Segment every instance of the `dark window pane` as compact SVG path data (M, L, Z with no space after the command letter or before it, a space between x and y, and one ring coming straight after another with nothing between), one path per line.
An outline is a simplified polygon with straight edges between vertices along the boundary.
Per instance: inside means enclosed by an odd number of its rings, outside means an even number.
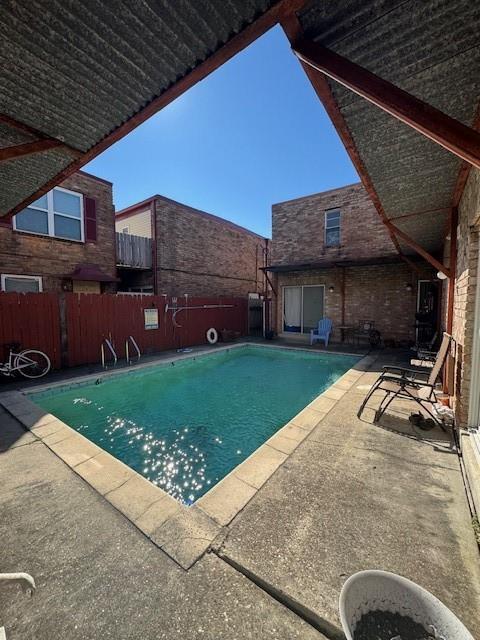
M77 240L81 240L81 226L80 221L70 218L62 217L64 216L54 215L55 232L55 236L63 238L73 239Z
M80 197L55 189L53 193L54 211L56 213L62 213L80 218L81 214L80 203Z
M327 228L336 227L340 225L340 212L338 211L334 211L332 212L327 212L326 219L326 224Z
M39 282L36 280L11 277L5 277L5 292L39 292Z
M28 208L15 216L16 228L26 231L30 231L35 233L48 234L48 213Z
M340 244L340 232L339 228L335 228L337 229L327 229L326 234L326 245L329 246L335 246Z

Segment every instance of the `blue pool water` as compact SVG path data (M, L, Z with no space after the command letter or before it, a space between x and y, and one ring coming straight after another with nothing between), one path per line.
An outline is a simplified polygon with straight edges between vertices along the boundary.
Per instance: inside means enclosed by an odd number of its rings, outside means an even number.
M88 384L69 389L52 389L31 395L34 401L182 502L189 505L205 493L347 370L358 361L358 357L330 354L321 354L249 345L225 351L160 365L106 379L99 384Z

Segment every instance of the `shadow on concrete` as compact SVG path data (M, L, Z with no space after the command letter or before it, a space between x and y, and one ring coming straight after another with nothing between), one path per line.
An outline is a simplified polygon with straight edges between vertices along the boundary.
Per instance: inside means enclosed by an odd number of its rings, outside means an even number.
M18 420L17 420L1 407L0 408L0 454L5 452L12 448L32 443L38 441L36 437L22 426Z

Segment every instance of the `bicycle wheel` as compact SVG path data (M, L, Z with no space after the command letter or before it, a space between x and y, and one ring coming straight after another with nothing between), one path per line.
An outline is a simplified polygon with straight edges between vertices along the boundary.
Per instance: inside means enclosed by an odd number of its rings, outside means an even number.
M39 378L47 374L51 367L50 360L46 354L38 350L24 350L17 355L14 360L13 368L26 378Z

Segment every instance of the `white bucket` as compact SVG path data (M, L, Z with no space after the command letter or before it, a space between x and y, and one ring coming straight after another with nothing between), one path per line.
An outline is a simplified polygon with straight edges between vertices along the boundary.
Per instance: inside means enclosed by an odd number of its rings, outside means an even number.
M456 616L439 600L429 592L413 582L407 579L392 573L378 570L369 570L359 572L353 575L344 583L339 600L340 618L347 640L354 640L355 628L363 614L375 611L383 611L403 615L424 626L427 631L433 632L430 626L435 628L437 637L443 636L447 640L474 640L474 638Z

